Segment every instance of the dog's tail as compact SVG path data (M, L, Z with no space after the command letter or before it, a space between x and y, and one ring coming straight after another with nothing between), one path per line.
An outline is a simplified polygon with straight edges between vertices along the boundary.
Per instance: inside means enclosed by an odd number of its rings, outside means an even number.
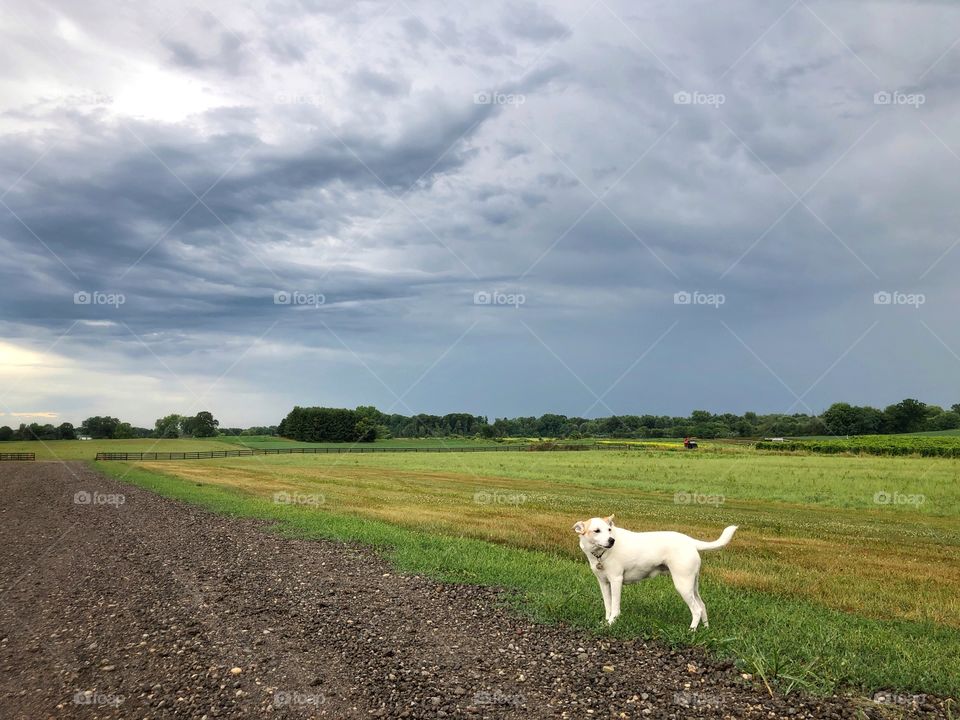
M713 550L721 548L725 546L729 543L738 527L734 525L724 529L720 537L716 541L710 542L694 540L696 548L699 550Z

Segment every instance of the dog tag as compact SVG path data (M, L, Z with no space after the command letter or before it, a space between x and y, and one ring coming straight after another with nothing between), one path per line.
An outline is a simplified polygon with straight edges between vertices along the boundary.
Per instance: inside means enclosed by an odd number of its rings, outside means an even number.
M604 568L603 563L599 561L598 560L596 567L599 570L603 570Z

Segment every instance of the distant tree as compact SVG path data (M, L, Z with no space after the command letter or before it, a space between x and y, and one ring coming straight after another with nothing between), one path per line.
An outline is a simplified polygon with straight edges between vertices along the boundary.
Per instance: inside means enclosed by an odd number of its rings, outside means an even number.
M0 429L0 441L8 441L12 440L14 436L14 432L12 428L8 426L2 426Z
M374 406L358 406L355 410L355 412L359 418L365 418L377 423L383 422L387 417Z
M567 421L567 417L563 415L553 414L548 413L541 416L537 422L537 435L545 437L558 437L561 435L563 426Z
M180 414L171 414L155 421L155 425L154 436L160 438L175 438L180 436L182 423L184 419Z
M876 433L880 430L882 421L882 414L874 408L853 406L847 403L842 402L831 405L820 417L828 433L834 435L855 435Z
M240 434L244 436L278 436L278 426L251 426L251 427L244 429Z
M377 425L369 418L365 417L361 417L356 424L356 434L358 442L374 442L377 438Z
M603 418L597 420L597 434L605 436L611 436L621 434L624 428L623 422L617 415ZM554 418L563 416L552 416ZM546 417L552 417L550 416L543 416Z
M37 423L31 423L29 426L21 424L20 428L15 435L19 435L16 439L35 441L55 440L59 438L57 428L50 424L41 425Z
M190 437L194 437L196 433L196 421L195 416L181 416L180 431L181 436Z
M361 419L355 410L336 408L296 406L281 422L279 430L281 436L305 442L355 442L359 440L358 425ZM417 418L412 418L410 422L415 422ZM364 425L362 429L366 430L368 426ZM370 418L364 418L368 423Z
M120 423L119 419L108 416L96 416L85 419L81 426L81 433L89 436L95 439L112 439L117 427Z
M884 411L884 426L887 432L898 433L908 433L922 431L927 414L927 408L926 404L915 399L907 398L899 403L887 407Z
M199 411L197 415L190 419L191 433L194 437L213 437L217 435L219 423L209 411Z
M960 428L960 413L941 411L928 419L926 426L928 430L948 430Z
M859 434L878 434L882 432L884 419L883 412L873 407L865 406L861 408L861 426Z
M691 422L695 423L705 423L711 420L712 416L710 412L702 410L694 410L691 414L690 418Z
M114 439L130 439L136 437L134 429L130 423L125 422L121 422L117 427L113 435Z
M63 422L57 429L57 439L66 440L76 440L76 434L74 426L68 422Z

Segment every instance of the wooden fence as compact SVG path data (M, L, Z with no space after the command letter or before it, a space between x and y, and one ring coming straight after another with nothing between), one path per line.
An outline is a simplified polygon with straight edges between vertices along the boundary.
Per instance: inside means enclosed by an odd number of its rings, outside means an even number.
M35 461L35 453L30 452L28 453L0 453L0 461Z

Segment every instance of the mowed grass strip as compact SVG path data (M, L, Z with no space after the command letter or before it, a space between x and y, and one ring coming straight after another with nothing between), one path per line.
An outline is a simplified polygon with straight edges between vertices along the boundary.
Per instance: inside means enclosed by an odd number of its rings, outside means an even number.
M446 535L463 536L580 558L571 525L578 518L615 512L626 527L642 529L678 529L711 540L728 524L740 524L735 558L723 551L710 558L709 570L730 585L805 598L835 609L856 612L878 619L912 619L960 627L960 533L949 518L925 517L928 537L917 538L916 520L883 508L857 512L825 507L814 512L807 506L744 500L694 493L651 492L642 487L588 488L571 480L521 480L458 473L400 469L380 460L373 468L362 458L320 460L262 458L183 464L148 463L144 466L195 481L236 488L266 498L283 491L307 504L322 497L322 507ZM636 462L628 456L620 462ZM949 545L941 540L950 534Z
M163 493L233 513L280 520L285 531L311 537L331 537L386 545L402 567L451 580L502 585L520 590L518 605L543 620L562 620L603 632L599 592L577 549L571 521L600 512L616 512L623 525L637 529L677 529L712 540L727 523L742 526L731 547L705 556L704 592L715 627L706 633L688 636L686 611L668 579L656 579L627 589L624 620L611 632L701 644L738 658L746 669L780 681L786 689L798 685L825 691L844 685L957 695L960 677L957 588L960 584L960 529L950 511L957 506L956 461L876 458L646 454L626 453L530 453L520 457L463 455L415 456L266 457L140 464L125 478ZM894 490L931 493L923 506L876 506L873 493ZM131 469L125 464L100 463L101 469L121 475ZM286 492L289 506L271 501L276 492Z

